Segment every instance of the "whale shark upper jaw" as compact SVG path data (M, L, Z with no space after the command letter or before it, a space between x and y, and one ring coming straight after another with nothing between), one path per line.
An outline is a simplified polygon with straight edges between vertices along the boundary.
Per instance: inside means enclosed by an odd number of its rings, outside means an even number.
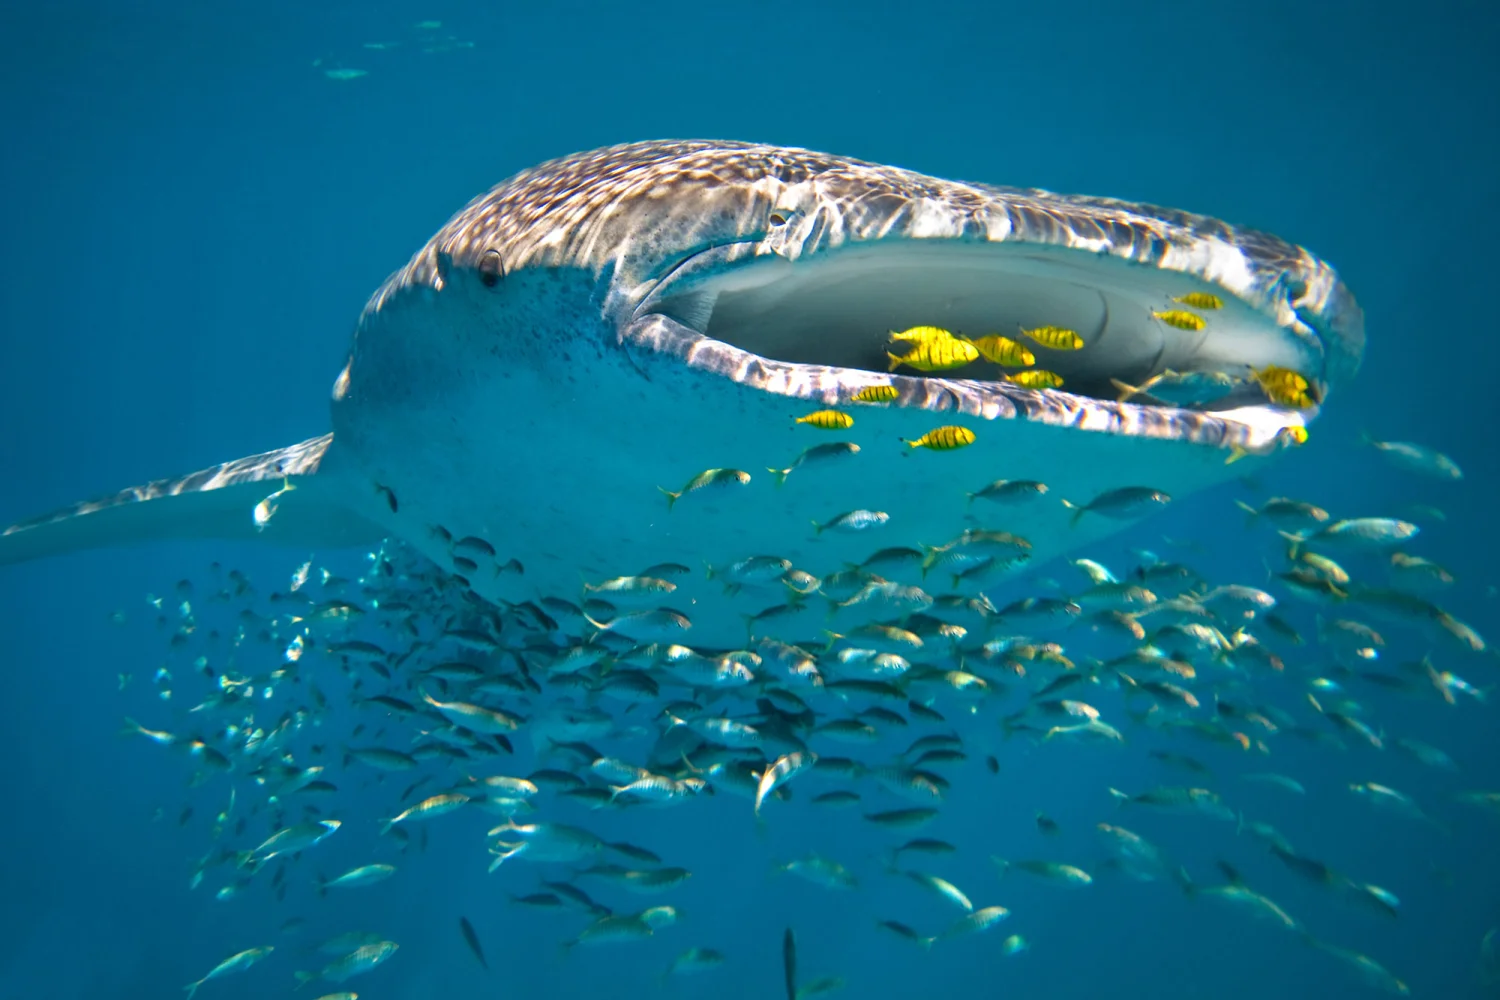
M1229 447L1264 448L1286 427L1300 426L1316 413L1270 406L1258 386L1248 379L1209 407L1185 409L1142 401L1120 404L1115 380L1134 386L1165 370L1223 372L1239 378L1271 364L1307 374L1321 392L1327 363L1324 339L1289 309L1280 318L1192 275L1057 246L933 239L902 239L850 245L790 260L759 242L707 249L674 264L643 299L621 336L633 343L763 391L837 404L872 383L894 385L901 394L898 405L965 412L986 417L1013 417L1129 435L1184 438ZM1032 390L1002 380L998 366L982 360L941 375L889 374L889 332L930 324L972 337L998 333L1028 344L1041 368L1063 376L1064 390ZM1223 300L1223 308L1198 311L1207 324L1202 331L1182 330L1161 321L1152 312L1183 308L1172 300L1188 292L1209 292ZM1052 351L1027 342L1019 331L1047 325L1074 329L1086 343L1080 351Z

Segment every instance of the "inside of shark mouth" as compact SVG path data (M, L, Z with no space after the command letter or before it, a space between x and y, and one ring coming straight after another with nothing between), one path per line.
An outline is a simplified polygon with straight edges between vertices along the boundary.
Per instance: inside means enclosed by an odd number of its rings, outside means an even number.
M1310 384L1307 407L1322 399L1323 346L1315 333L1290 330L1220 287L1189 275L1085 252L1033 245L950 243L934 240L843 249L790 263L774 256L734 265L714 275L667 282L649 307L709 337L769 360L882 373L892 371L893 355L905 357L915 344L892 339L891 333L931 325L989 351L955 368L897 365L897 375L1012 383L1028 388L1145 405L1221 411L1268 405L1273 401L1253 374L1274 366L1304 375ZM1033 364L998 364L981 338L1002 336L1024 347L1035 359ZM1024 333L1045 328L1076 333L1082 347L1049 346Z

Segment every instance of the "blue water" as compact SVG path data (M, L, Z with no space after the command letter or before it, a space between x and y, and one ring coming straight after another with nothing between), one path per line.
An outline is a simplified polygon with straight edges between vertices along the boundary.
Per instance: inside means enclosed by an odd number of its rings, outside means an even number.
M278 3L13 3L0 10L0 182L6 195L0 257L0 523L122 486L301 440L326 429L328 391L363 299L466 200L519 169L568 152L639 138L726 137L810 147L948 176L1173 205L1274 232L1332 261L1363 304L1371 340L1365 366L1300 449L1260 477L1260 493L1238 485L1191 498L1098 554L1115 565L1132 542L1160 548L1162 533L1211 546L1195 565L1216 579L1263 583L1259 549L1247 542L1230 499L1288 492L1347 515L1396 513L1414 501L1442 508L1414 549L1450 565L1461 583L1444 603L1482 632L1497 634L1495 521L1493 299L1498 21L1481 3L1327 3L757 4ZM644 944L557 955L580 918L519 910L506 896L532 891L537 873L519 865L484 875L483 817L460 814L431 823L428 849L395 856L373 824L394 791L360 777L338 778L344 832L290 868L284 903L261 885L223 903L188 881L228 787L223 778L189 790L187 765L148 742L116 736L124 715L165 727L182 719L150 686L167 650L145 600L218 561L278 588L302 554L187 543L79 555L0 571L5 680L0 718L0 996L172 997L232 952L267 943L278 951L249 972L204 985L203 1000L283 995L312 962L300 949L347 929L376 929L402 945L389 964L347 985L367 998L649 996L671 958L692 944L725 951L725 968L669 986L673 996L780 997L780 931L796 928L804 977L845 975L848 996L1352 997L1365 990L1347 968L1275 927L1186 899L1167 884L1109 881L1072 893L1014 875L997 884L987 855L1096 860L1091 824L1117 815L1105 791L1171 781L1133 748L999 746L1001 774L966 771L937 832L965 850L933 864L976 898L1014 911L1006 928L923 955L872 926L882 916L933 929L949 918L941 903L879 873L881 838L850 814L819 821L795 803L762 840L743 800L721 795L675 810L602 814L588 821L696 872L671 898L685 918ZM1455 790L1500 788L1493 707L1368 696L1383 724L1441 745L1464 766L1458 777L1424 769L1403 755L1286 743L1253 767L1299 775L1309 798L1223 779L1225 797L1339 870L1392 889L1403 903L1397 920L1339 906L1212 819L1149 817L1131 822L1206 879L1223 856L1324 940L1371 955L1428 998L1485 996L1473 973L1482 934L1500 920L1495 817L1450 801ZM1360 430L1440 446L1467 470L1459 485L1404 477L1357 443ZM768 871L812 847L866 872L862 890L840 896ZM1453 825L1452 835L1369 809L1343 787L1367 779L1404 789ZM318 900L311 879L378 858L402 867L390 882ZM412 25L431 18L472 48L421 54ZM1496 660L1444 654L1441 664L1484 686L1495 682ZM480 931L492 971L481 971L457 931L462 914ZM1063 840L1042 843L1031 824L1037 808L1063 824ZM1005 959L997 945L1011 931L1033 942L1029 954ZM321 70L342 65L369 75L335 82ZM277 931L293 915L308 921L296 935ZM358 552L329 558L357 573Z

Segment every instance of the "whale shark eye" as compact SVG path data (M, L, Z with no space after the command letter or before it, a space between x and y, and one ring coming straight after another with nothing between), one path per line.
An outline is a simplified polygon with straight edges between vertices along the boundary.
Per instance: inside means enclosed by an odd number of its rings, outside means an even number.
M788 214L778 211L773 213L768 217L769 224L773 227L777 227L784 226L789 220Z
M481 283L488 288L495 288L504 276L504 268L498 251L491 249L484 254L479 262L478 268Z

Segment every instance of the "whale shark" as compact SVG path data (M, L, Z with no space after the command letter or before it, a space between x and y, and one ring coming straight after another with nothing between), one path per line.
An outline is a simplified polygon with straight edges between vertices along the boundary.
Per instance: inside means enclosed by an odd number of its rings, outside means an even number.
M1130 525L1131 520L1076 512L1113 488L1146 486L1176 499L1231 478L1300 442L1334 389L1357 374L1364 347L1363 313L1333 269L1311 253L1276 237L1187 212L1102 198L961 182L808 150L730 141L649 141L575 154L525 170L469 203L374 293L358 319L347 363L333 383L330 432L287 447L141 485L10 526L0 536L0 565L108 545L174 538L239 539L325 550L395 539L463 579L474 595L503 605L554 595L577 602L591 583L663 566L691 569L669 601L685 643L726 648L743 643L751 616L788 599L787 587L734 576L751 558L824 577L890 546L930 551L968 529L1002 530L1025 539L1030 567ZM1046 325L1078 332L1083 350L1034 349L1061 387L1028 389L984 363L955 371L889 370L889 334L919 325L1008 337ZM1228 373L1231 390L1207 403L1184 405L1115 389L1182 372ZM1313 407L1277 405L1248 374L1273 366L1302 374L1316 391ZM969 497L997 479L1041 481L1047 493L1005 509ZM973 443L947 450L911 446L939 427L967 428ZM1216 305L1191 326L1161 318L1193 296ZM796 418L829 407L854 418L847 428L824 430ZM883 512L865 531L820 529L848 511ZM727 486L688 490L707 470L735 470Z

